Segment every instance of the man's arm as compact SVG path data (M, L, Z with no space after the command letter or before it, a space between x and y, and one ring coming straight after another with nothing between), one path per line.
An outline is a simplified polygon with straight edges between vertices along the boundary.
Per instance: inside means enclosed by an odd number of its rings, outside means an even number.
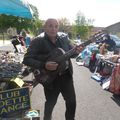
M33 68L39 69L42 68L40 69L44 68L45 64L42 60L39 60L45 58L41 55L39 55L41 50L42 50L41 40L40 42L39 38L35 38L31 43L30 47L27 49L27 53L24 55L23 64L24 64Z

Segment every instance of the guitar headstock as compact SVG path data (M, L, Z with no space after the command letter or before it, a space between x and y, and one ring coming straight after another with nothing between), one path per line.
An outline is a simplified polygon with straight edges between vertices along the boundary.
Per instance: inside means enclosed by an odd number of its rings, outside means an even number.
M99 31L93 35L89 37L89 39L79 44L77 44L77 46L81 46L84 47L90 44L91 43L97 42L99 39L101 41L105 35L106 36L108 34L107 31L102 30L100 31Z

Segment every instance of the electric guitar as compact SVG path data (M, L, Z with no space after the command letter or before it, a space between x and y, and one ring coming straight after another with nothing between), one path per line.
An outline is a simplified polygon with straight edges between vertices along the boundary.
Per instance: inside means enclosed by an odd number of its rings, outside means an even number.
M57 70L53 71L51 71L44 69L40 70L36 69L33 71L34 76L37 82L41 83L42 85L46 86L53 82L57 76L59 74L65 71L67 66L67 60L73 56L75 53L76 55L76 47L82 46L86 46L90 44L91 42L92 44L92 40L87 40L89 41L86 41L78 46L75 47L67 52L66 52L61 48L54 49L52 52L51 51L47 60L48 61L53 61L58 63L58 65Z

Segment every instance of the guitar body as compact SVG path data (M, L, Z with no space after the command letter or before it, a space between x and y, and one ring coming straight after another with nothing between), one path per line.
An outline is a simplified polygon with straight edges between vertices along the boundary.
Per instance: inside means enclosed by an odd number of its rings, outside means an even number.
M57 70L53 71L49 71L44 69L40 71L41 70L35 69L33 72L34 76L37 81L38 82L44 85L45 86L50 85L48 84L52 83L59 73L61 73L65 71L67 64L66 65L66 60L60 59L64 57L65 51L63 49L59 48L58 48L56 49L55 49L50 53L48 58L47 61L53 61L58 63L58 67Z
M58 64L57 70L53 71L49 71L44 69L40 71L39 70L35 70L33 71L35 78L37 81L45 86L47 86L54 81L58 74L62 74L67 68L68 70L69 64L68 59L69 61L70 57L76 53L76 47L66 52L61 48L57 48L55 49L51 52L50 53L48 56L48 59L45 61L50 61L57 62ZM85 42L78 46L85 46L91 43L91 40L89 40Z
M64 58L65 52L62 48L57 48L52 52L51 51L50 56L47 61L53 61L58 63L58 67L56 71L56 73L64 72L67 66L66 59Z

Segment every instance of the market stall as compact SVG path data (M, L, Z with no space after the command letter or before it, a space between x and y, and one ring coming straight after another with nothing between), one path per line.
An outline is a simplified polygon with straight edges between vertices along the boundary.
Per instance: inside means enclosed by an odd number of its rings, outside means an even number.
M18 53L14 53L10 51L0 51L0 118L15 118L15 119L19 118L23 119L21 118L29 119L32 113L33 117L37 117L40 118L39 115L39 111L33 110L32 111L30 98L31 92L31 91L33 87L31 83L33 83L33 80L25 80L23 75L23 71L24 71L26 67L22 64L22 59L24 55L25 54Z
M105 45L105 43L103 43L99 46L98 44L94 43L90 44L92 45L87 46L83 52L77 57L76 62L79 66L80 65L82 64L78 63L82 61L83 65L86 67L93 73L91 77L93 79L100 83L100 84L104 90L105 89L108 90L114 94L119 95L120 95L120 74L119 70L120 66L120 56L119 51L113 50L115 51L109 51Z

